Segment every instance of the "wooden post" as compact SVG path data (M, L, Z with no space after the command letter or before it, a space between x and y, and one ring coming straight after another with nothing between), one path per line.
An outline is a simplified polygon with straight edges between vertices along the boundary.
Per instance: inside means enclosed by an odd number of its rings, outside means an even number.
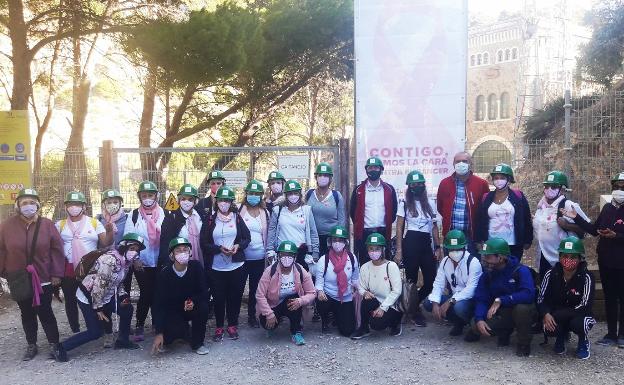
M114 161L113 140L104 140L101 150L100 167L102 191L115 187L114 184L113 171Z

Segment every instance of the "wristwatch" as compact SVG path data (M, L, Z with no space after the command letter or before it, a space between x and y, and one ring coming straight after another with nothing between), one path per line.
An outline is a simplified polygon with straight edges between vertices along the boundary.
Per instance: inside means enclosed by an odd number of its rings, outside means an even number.
M457 301L456 300L455 298L451 298L447 301L452 305L455 305Z
M496 297L498 298L495 298L494 302L501 303L502 302L500 298Z

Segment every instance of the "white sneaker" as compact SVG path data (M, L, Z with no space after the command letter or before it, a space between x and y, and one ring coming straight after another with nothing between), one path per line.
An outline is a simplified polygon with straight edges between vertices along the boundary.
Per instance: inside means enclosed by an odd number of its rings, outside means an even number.
M200 347L195 350L195 352L199 355L205 355L209 353L209 348L207 346L203 345L200 346Z
M114 334L112 333L108 334L104 334L103 339L103 347L106 348L112 348L114 344L115 340Z

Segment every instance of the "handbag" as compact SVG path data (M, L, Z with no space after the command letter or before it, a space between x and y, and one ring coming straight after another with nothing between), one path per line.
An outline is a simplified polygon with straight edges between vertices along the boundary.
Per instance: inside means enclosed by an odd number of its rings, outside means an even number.
M33 291L31 273L25 269L21 269L7 274L6 278L8 283L11 297L14 301L19 302L33 298ZM27 266L32 264L40 225L41 218L39 217L37 220L31 246L27 254Z

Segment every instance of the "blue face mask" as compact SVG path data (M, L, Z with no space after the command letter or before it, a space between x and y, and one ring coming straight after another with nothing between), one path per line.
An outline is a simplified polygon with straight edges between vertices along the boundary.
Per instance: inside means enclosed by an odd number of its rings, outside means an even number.
M255 206L259 204L261 200L261 198L260 196L252 195L248 195L246 199L247 201L251 206Z

